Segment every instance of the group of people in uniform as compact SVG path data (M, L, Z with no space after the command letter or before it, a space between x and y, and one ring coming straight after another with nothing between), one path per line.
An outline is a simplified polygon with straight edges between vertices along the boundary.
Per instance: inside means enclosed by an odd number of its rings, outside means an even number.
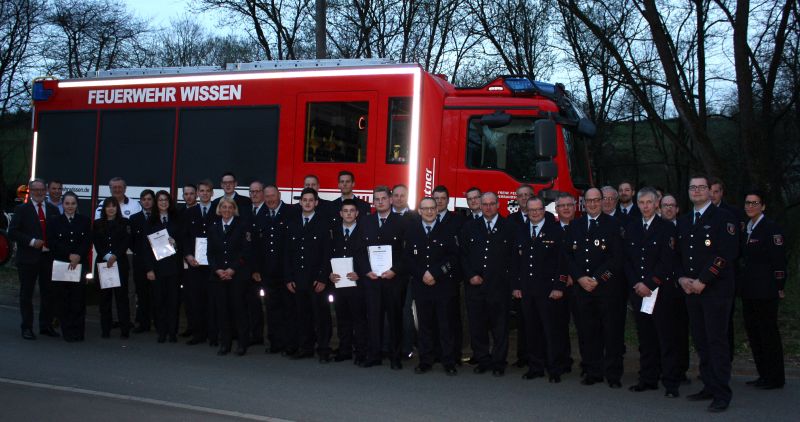
M111 193L97 209L93 220L77 211L77 195L62 191L60 182L30 181L28 202L17 206L8 233L17 244L22 338L34 340L32 294L37 281L40 289L39 334L81 342L85 336L86 284L50 280L53 259L91 271L90 251L95 248L96 266L119 267L120 287L100 290L101 337L108 338L117 323L123 338L155 328L158 342L177 342L181 302L186 310L188 345L209 344L220 354L244 355L252 345L269 344L265 352L294 359L317 358L320 363L350 361L361 367L380 366L387 360L392 370L401 370L416 330L417 374L428 373L439 362L447 375L457 375L462 358L464 304L473 372L504 376L507 365L512 314L516 314L518 366L528 365L523 379L545 378L556 384L574 367L569 321L576 326L582 384L620 388L625 351L624 328L628 312L633 312L639 343L639 378L629 389L636 392L665 388L665 397L676 398L689 370L689 332L699 357L699 376L704 388L686 397L692 401L711 400L708 411L724 411L731 401L732 321L735 294L742 298L742 314L759 377L747 384L763 389L781 388L785 382L777 315L786 277L785 239L779 225L765 216L767 198L759 191L747 192L741 211L722 202L723 182L702 175L689 178L690 208L681 215L675 196L647 186L635 191L631 182L585 190L582 197L585 210L577 217L577 198L562 192L555 200L555 215L546 211L547 202L528 184L516 189L519 210L503 218L498 211L498 194L471 187L466 193L468 210L451 212L448 188L437 186L411 210L406 185L374 187L371 205L354 195L355 175L344 170L337 175L341 197L331 202L319 197L319 178L307 175L297 204L284 204L277 186L253 180L247 197L236 193L236 175L227 172L221 179L222 197L212 200L214 184L207 180L183 186L183 207L178 209L170 192L144 189L138 202L125 196L126 182L117 176L108 183ZM157 260L148 236L165 232L176 253ZM128 287L130 271L136 288L135 321L131 321ZM332 261L349 257L350 271L335 272ZM331 349L333 303L338 349ZM371 254L379 249L385 254L380 264Z

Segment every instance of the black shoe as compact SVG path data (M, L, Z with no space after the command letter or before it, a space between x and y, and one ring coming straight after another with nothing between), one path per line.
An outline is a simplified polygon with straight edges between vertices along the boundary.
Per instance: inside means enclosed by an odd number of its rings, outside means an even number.
M365 368L369 368L375 366L379 366L383 365L381 360L365 360L365 361L361 363L360 367Z
M110 333L108 332L105 332L101 333L101 338L110 338Z
M586 385L589 386L593 385L597 383L601 383L603 381L603 377L595 377L589 376L587 375L581 382L582 385Z
M476 365L480 364L478 362L474 357L470 357L467 362L468 365Z
M613 389L620 389L622 386L621 382L617 380L613 380L615 381L608 381L608 386Z
M290 358L296 355L299 352L295 349L286 349L281 352L281 356L282 356Z
M517 361L513 363L513 367L514 366L518 368L523 368L527 366L528 364L528 360L526 359L518 359Z
M419 364L416 368L415 366L414 372L417 374L424 374L431 371L432 367L428 364Z
M698 401L711 400L713 399L713 395L709 393L704 390L701 390L700 392L688 395L686 398L690 401Z
M402 364L400 360L399 359L397 360L392 360L390 366L392 370L402 370Z
M545 375L543 371L539 371L529 370L527 372L522 375L522 379L528 380L532 380L538 378L544 377Z
M256 338L252 340L251 340L249 344L250 346L257 345L264 345L264 339L262 338Z
M27 328L26 329L22 329L22 333L21 334L23 339L30 340L34 340L37 338L36 337L31 329Z
M159 335L157 339L157 342L160 343L165 343L166 341L166 335Z
M40 335L42 335L50 337L60 337L60 334L55 330L51 327L42 327L44 328L40 328Z
M299 352L298 350L298 352L292 355L287 355L289 356L291 360L299 360L308 358L312 358L315 354L312 352Z
M170 334L169 337L168 341L171 343L176 343L177 341L177 336L174 334Z
M505 372L505 369L503 368L499 368L501 369L495 369L492 371L492 375L495 377L500 377L504 376Z
M488 371L488 367L479 364L473 368L473 372L476 374L482 374Z
M240 348L237 348L236 353L237 356L244 356L246 353L246 348L242 347L238 347Z
M319 360L319 363L324 364L330 363L332 359L331 358L329 355L321 355L318 360Z
M676 390L667 390L665 394L665 397L670 398L676 398L680 397L680 395L678 391Z
M629 387L629 391L634 392L642 392L650 390L658 390L658 386L650 384L640 382L637 384L633 385Z
M334 361L336 362L340 362L345 361L352 360L352 356L350 355L337 355L334 357Z
M752 380L748 381L745 383L746 385L755 386L759 385L764 383L764 381L760 376L759 378Z
M560 383L561 381L561 376L559 375L551 375L549 378L549 383Z
M785 386L784 385L783 383L774 383L764 382L764 383L757 385L756 384L756 388L763 390L768 390L781 389Z
M130 336L128 331L124 331L120 333L120 338L125 339L129 339Z
M353 360L353 364L360 367L365 360L365 358L360 356L356 356Z
M192 331L187 329L181 333L180 332L180 337L187 338L187 337L191 337L193 334L193 332Z
M205 340L196 338L192 338L185 343L188 345L195 345L200 344L205 342Z
M265 352L268 354L279 354L283 352L284 350L283 348L275 347L268 347L270 348L266 348Z
M139 325L132 330L134 334L135 333L141 333L145 332L150 331L150 329L149 327L145 327L141 325Z
M64 341L70 343L78 342L80 340L76 337L68 336L63 336Z
M217 353L218 356L222 356L227 355L230 351L230 346L221 346L217 352Z
M211 347L215 347L219 346L219 341L209 340L209 346Z
M725 411L728 407L729 403L722 400L716 399L714 399L707 409L708 411L713 413L717 413Z
M445 371L446 375L450 376L454 376L457 375L458 372L455 366L456 365L449 365L445 366Z

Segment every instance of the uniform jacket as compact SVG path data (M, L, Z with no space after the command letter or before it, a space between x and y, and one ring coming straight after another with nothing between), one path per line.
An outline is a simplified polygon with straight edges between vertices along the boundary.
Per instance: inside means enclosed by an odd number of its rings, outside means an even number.
M392 249L392 270L396 275L395 279L400 276L405 276L407 273L404 261L403 247L406 228L409 220L413 220L413 218L404 216L391 212L382 226L379 223L379 217L377 213L359 219L359 224L363 229L362 234L365 248L369 246L386 245L391 245ZM365 274L371 271L368 259L365 265Z
M490 233L488 232L485 218L468 220L461 231L460 244L460 262L464 277L465 293L470 294L479 293L507 297L511 294L511 267L514 242L521 225L512 222L498 215ZM475 275L483 277L483 283L479 285L473 285L468 281Z
M623 241L625 257L624 262L624 268L629 289L639 283L643 283L651 290L659 289L658 297L673 297L679 293L673 267L676 257L676 250L677 232L675 226L656 215L650 223L645 233L642 218L631 221L625 228ZM633 303L641 305L641 298L633 292L630 296Z
M177 276L182 268L183 259L184 255L181 246L182 241L181 225L176 215L171 215L165 225L160 219L154 219L151 213L151 218L145 222L142 233L139 237L139 250L142 255L144 267L146 271L154 271L157 278L172 276ZM160 260L156 260L149 241L148 235L153 234L165 228L169 235L175 242L176 254L167 257Z
M734 216L725 210L716 207L711 204L702 215L700 222L694 224L694 212L691 211L681 216L678 221L678 249L680 256L680 264L676 272L677 278L684 277L695 278L706 284L702 296L710 296L733 297L735 288L734 271L734 261L737 257L739 245L738 241L739 225Z
M297 289L312 289L314 280L328 285L332 284L325 272L329 260L331 236L330 223L325 218L324 214L315 213L314 217L304 227L302 214L288 224L286 247L284 262L284 273L286 282L294 282Z
M521 226L516 233L513 255L513 290L522 290L523 296L531 295L541 297L546 297L554 290L564 291L566 287L568 272L567 256L564 244L566 235L559 223L545 220L541 230L537 234L535 240L531 235L531 225Z
M234 277L238 280L249 280L252 275L252 269L250 265L252 257L252 236L249 230L248 222L240 217L233 217L226 234L221 219L217 219L208 230L208 253L209 269L213 275L216 270L234 269Z
M76 254L81 257L82 271L88 271L87 265L89 265L88 256L91 245L91 239L90 220L87 216L76 213L70 223L66 216L61 214L49 216L47 226L48 244L52 252L53 258L60 261L69 262L69 254Z
M458 245L456 237L447 226L440 224L435 224L430 235L427 235L420 218L409 225L406 232L405 257L405 264L412 279L411 284L412 294L415 299L438 299L455 296L457 283L454 278L454 271L458 264ZM429 271L436 281L432 287L423 283L422 278L426 271Z
M282 202L274 218L270 216L268 207L263 206L255 220L255 230L252 234L253 238L254 258L261 274L265 278L282 282L284 277L284 262L286 239L289 222L299 217L296 208Z
M599 283L597 288L592 292L587 292L579 286L576 290L581 294L594 295L613 294L620 289L626 287L621 285L622 281L621 266L622 253L621 244L621 230L614 218L601 212L597 218L598 226L590 231L588 227L588 213L572 221L569 227L568 233L567 250L569 266L569 273L577 286L580 277L587 276L592 277Z
M778 291L784 289L787 276L785 242L783 231L776 223L765 216L754 228L748 239L746 229L741 232L741 252L738 281L739 292L741 297L749 299L773 299L778 297Z
M95 220L92 234L92 243L96 251L98 263L106 262L105 257L110 253L117 257L117 265L121 274L127 274L129 266L126 254L130 244L131 233L130 220L118 217L108 222L102 222L99 220Z

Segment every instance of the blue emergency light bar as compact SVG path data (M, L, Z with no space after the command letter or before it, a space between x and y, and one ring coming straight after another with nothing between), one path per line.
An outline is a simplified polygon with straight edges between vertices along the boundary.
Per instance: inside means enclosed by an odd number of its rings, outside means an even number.
M503 79L505 83L512 92L516 94L536 94L536 93L547 96L551 96L555 94L556 90L556 85L544 82L534 81L524 77L507 77Z
M33 101L47 101L53 95L53 90L49 89L45 89L42 81L36 81L33 84L32 95Z

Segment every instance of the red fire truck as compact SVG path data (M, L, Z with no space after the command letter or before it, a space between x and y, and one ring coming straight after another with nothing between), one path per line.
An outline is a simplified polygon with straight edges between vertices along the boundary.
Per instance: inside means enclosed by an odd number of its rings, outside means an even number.
M129 196L136 198L143 188L172 190L208 177L217 183L224 171L234 171L246 196L246 184L255 179L278 185L285 202L295 202L307 174L319 176L322 198L337 197L337 172L347 169L355 174L357 195L369 201L374 185L408 184L411 207L440 183L450 188L452 208L467 206L463 191L473 186L499 193L503 211L515 209L514 190L520 183L529 183L547 197L561 191L576 194L591 183L585 140L594 133L594 125L572 104L562 87L515 76L502 76L478 88L457 88L440 75L430 74L415 64L399 64L377 60L328 60L230 64L224 67L110 70L85 79L35 81L34 90L32 177L60 180L81 198L81 209L86 213L109 194L108 180L117 175L126 178Z

